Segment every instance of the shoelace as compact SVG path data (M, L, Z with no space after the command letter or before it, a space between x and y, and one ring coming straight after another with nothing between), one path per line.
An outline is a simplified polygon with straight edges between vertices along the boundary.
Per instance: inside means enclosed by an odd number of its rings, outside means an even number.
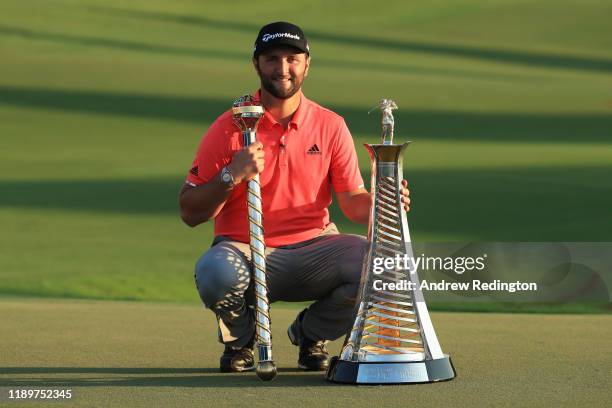
M308 347L308 351L312 354L327 354L327 348L326 350L327 341L319 341Z

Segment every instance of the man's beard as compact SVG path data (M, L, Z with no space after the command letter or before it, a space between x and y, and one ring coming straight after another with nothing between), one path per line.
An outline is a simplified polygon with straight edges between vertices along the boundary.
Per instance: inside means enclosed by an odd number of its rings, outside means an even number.
M281 85L273 81L279 78L274 76L271 77L262 75L261 71L257 69L258 74L260 78L262 87L268 92L275 97L279 99L288 99L297 93L301 88L305 76L291 76L290 81L291 86L288 88L281 87Z

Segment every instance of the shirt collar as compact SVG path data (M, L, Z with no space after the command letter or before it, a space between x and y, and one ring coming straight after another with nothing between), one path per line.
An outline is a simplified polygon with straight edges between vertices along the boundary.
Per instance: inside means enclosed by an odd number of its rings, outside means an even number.
M303 94L300 89L300 102L297 109L294 113L288 125L289 128L298 129L302 124L304 120L308 106L309 101ZM266 128L271 128L276 125L280 125L272 116L268 111L265 111L264 116L261 122ZM254 96L254 99L259 100L261 99L261 91L258 89Z

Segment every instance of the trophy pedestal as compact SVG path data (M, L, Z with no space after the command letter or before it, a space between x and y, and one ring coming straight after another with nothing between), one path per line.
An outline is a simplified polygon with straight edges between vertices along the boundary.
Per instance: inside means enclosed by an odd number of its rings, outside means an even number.
M342 360L337 357L332 358L329 368L326 375L327 380L337 383L358 384L395 384L426 383L450 380L456 376L454 368L449 355L444 355L444 357L436 359L420 361L400 362L358 362Z

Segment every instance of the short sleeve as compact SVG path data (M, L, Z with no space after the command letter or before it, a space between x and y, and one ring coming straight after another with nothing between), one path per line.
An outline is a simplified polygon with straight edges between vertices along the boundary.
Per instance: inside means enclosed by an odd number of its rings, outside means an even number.
M194 160L187 176L186 182L195 186L203 184L215 177L223 167L230 163L231 157L231 151L228 133L223 124L225 122L222 116L214 122L203 137L200 143Z
M351 134L344 120L341 120L336 137L336 142L331 161L330 170L331 181L334 191L338 193L341 192L352 191L364 187L363 181L359 168L357 155Z

